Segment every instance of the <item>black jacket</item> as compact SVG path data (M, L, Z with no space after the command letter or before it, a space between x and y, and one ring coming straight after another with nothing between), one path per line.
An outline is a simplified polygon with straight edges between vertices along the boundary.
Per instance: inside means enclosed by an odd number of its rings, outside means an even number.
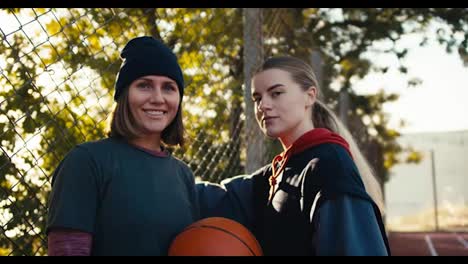
M221 185L203 183L198 185L199 197L203 217L224 216L235 220L247 226L254 234L262 246L265 255L391 255L384 226L379 209L366 192L354 162L343 147L333 144L323 144L308 149L291 157L288 161L279 181L272 201L268 201L269 184L268 179L271 174L271 165L266 166L251 175L243 175L223 181ZM306 166L313 158L318 158L313 166ZM287 181L300 184L286 184Z

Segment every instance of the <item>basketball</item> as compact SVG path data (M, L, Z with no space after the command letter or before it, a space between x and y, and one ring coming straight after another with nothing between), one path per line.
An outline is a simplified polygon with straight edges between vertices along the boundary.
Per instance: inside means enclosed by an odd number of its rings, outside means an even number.
M170 246L168 255L171 256L262 256L263 254L260 245L252 233L245 227L236 221L220 217L208 217L200 220L186 227L182 232L175 237Z

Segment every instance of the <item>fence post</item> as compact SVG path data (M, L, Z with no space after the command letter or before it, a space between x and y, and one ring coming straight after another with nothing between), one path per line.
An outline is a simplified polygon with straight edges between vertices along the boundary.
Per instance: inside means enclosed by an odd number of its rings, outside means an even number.
M252 72L262 63L263 59L262 23L262 10L258 8L243 8L243 34L244 44L243 51L244 73L244 91L245 113L246 127L245 125L246 153L246 161L245 172L250 173L265 165L266 148L265 139L256 122L254 110L254 105L251 99L251 82Z
M434 150L432 149L430 150L431 158L431 166L432 182L433 190L434 208L434 212L435 226L435 230L438 231L439 230L438 215L438 209L437 192L437 188L435 170L435 163Z
M350 107L349 104L349 94L347 90L348 89L342 88L339 93L339 115L340 119L345 127L348 127L348 112Z
M322 56L320 52L316 50L313 50L311 54L311 58L310 60L315 73L316 74L317 82L319 89L324 89L323 86L323 61Z

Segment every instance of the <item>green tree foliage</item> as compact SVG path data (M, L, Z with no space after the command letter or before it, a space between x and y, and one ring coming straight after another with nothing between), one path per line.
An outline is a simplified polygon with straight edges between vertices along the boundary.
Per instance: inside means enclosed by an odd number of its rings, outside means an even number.
M243 54L242 9L168 9L140 8L124 9L16 9L0 10L0 16L8 16L9 22L18 24L17 28L8 31L1 27L0 61L4 61L0 69L0 131L1 135L0 176L0 254L17 255L44 255L46 251L45 225L47 200L50 189L50 176L60 161L73 146L82 142L101 138L106 135L106 124L113 106L112 97L115 77L120 65L119 53L127 41L136 36L151 35L164 41L178 54L185 76L184 116L189 146L172 150L190 165L196 176L212 181L243 173L243 158L242 146L250 137L241 133L243 126ZM390 47L380 51L404 58L406 51L397 49L393 44L405 33L423 30L433 18L446 23L448 27L438 32L438 41L446 45L448 51L456 51L466 60L467 48L467 9L264 9L264 46L266 56L285 53L308 58L313 50L321 52L325 61L323 89L326 101L332 108L337 106L337 91L347 89L351 95L350 128L365 148L374 165L385 164L379 167L379 175L385 179L389 168L400 161L396 155L403 150L395 142L399 132L387 128L387 118L382 111L382 103L397 99L397 95L388 95L376 90L376 95L361 96L353 93L352 81L361 78L371 71L386 71L385 67L379 68L363 56L378 41L387 41ZM270 157L279 151L278 143L272 142ZM332 81L338 81L339 87L335 89L330 88ZM417 161L417 155L408 156L408 161Z
M468 8L429 8L415 9L393 8L368 8L364 9L350 8L305 8L294 9L273 9L265 11L272 22L265 30L269 38L266 42L267 55L278 54L292 54L304 58L310 58L312 51L319 51L324 61L322 92L328 105L338 110L338 93L343 90L347 91L350 95L351 106L348 113L349 128L377 172L382 183L388 179L389 169L397 163L408 161L417 162L418 159L399 158L399 154L407 153L408 157L418 157L418 153L412 149L400 147L395 140L401 135L397 131L387 128L388 116L382 110L382 103L398 100L398 94L385 94L380 91L379 84L375 84L375 95L357 95L353 90L353 83L372 72L386 73L389 69L389 65L377 65L363 54L370 52L395 56L399 62L398 70L406 75L407 69L403 61L408 51L399 47L396 43L406 34L424 32L433 20L445 25L437 31L437 41L446 47L447 52L457 52L464 61L468 63ZM416 78L410 78L407 86L419 85L420 81ZM422 35L419 45L423 46L428 43L428 36ZM333 82L336 87L329 86ZM362 121L369 120L368 124Z

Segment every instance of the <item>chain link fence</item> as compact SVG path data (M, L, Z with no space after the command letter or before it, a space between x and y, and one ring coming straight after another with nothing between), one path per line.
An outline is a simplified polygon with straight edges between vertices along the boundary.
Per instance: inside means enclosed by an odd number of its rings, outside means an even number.
M266 142L260 133L253 116L246 116L245 107L253 108L249 93L245 93L244 85L250 82L244 78L263 58L264 43L258 42L247 48L243 41L253 37L267 39L279 29L264 24L276 25L281 14L281 9L262 10L256 9L121 9L117 8L95 9L24 8L0 10L0 138L0 255L47 255L47 239L44 233L47 213L47 202L52 172L69 150L82 142L99 139L106 136L110 113L114 103L112 99L115 77L121 63L119 52L130 38L145 35L151 35L164 41L177 53L184 72L187 85L184 98L184 121L188 142L187 147L171 149L175 156L185 161L191 168L197 178L214 182L247 172L246 158L265 144L275 147L273 142ZM271 159L264 150L249 171ZM258 14L248 18L244 15L252 10ZM242 31L251 28L254 22L258 31ZM252 61L250 56L252 52L260 55Z

